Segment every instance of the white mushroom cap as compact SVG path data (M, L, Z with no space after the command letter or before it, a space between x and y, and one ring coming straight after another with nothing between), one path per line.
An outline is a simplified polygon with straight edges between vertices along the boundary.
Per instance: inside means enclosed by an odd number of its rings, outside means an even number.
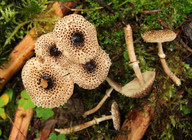
M118 106L119 105L115 102L114 101L111 107L111 111L112 115L113 125L115 129L116 130L120 130L120 115Z
M70 65L68 70L74 82L75 83L79 85L81 87L85 89L94 89L100 85L106 78L108 74L110 66L111 66L111 61L108 54L103 50L101 48L97 56L89 62L88 62L85 64L72 64Z
M164 30L153 30L147 31L141 35L145 42L157 43L160 42L158 43L163 42L168 42L174 40L176 37L176 33L173 32L173 31L166 29Z
M55 32L56 36L59 40L58 45L58 47L61 51L68 59L74 63L79 63L84 64L94 58L97 54L97 52L99 48L99 44L98 44L96 28L82 16L77 14L72 14L67 16L66 16L59 20L55 25L54 31L52 32Z
M144 80L145 81L143 86L140 85L139 82L138 78L135 78L130 82L124 86L123 85L121 93L126 96L128 97L135 98L140 98L148 94L150 92L148 91L152 89L151 88L154 82L155 78L155 72L151 71L147 71L143 73L142 73Z
M58 107L66 103L73 93L73 91L74 85L68 72L56 63L53 59L49 57L45 57L44 61L43 61L36 57L35 57L31 59L27 61L27 62L24 66L22 72L22 79L24 86L32 100L36 106L41 107L51 108Z
M57 45L56 46L58 40L57 39L54 33L53 32L49 32L51 33L44 34L40 36L37 40L35 44L35 48L34 49L37 57L44 59L44 57L48 57L47 56L54 58L56 62L60 63L60 65L64 67L68 66L69 63L67 59L61 52L58 48Z

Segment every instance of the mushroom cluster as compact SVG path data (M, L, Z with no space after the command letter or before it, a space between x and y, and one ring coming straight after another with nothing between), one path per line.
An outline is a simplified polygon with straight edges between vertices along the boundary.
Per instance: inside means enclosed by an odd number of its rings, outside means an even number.
M73 93L74 83L85 89L94 89L100 85L106 78L108 74L109 69L111 65L111 61L108 54L103 50L99 46L97 38L97 33L95 27L82 16L77 14L71 14L60 19L55 25L54 31L43 35L38 38L35 44L35 51L36 57L30 59L25 65L22 71L22 79L24 86L35 105L38 106L50 108L57 107L66 103Z

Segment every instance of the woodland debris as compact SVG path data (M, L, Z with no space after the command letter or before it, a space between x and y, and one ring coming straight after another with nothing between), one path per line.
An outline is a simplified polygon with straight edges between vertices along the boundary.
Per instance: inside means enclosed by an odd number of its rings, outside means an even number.
M139 110L130 112L128 115L128 117L124 122L120 130L127 131L127 135L117 135L115 139L116 140L141 140L145 133L154 114L154 108L147 105L145 105L143 109L144 110Z

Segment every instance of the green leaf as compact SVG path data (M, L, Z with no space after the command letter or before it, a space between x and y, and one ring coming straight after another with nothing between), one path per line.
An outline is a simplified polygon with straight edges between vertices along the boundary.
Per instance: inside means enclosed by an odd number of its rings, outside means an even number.
M60 134L59 133L58 138L57 140L67 140L66 136L64 135L66 134Z
M0 107L3 107L5 103L0 97Z
M4 109L2 108L0 108L0 115L4 113Z
M2 130L0 128L0 137L2 134Z
M42 118L43 120L47 120L48 119L54 115L54 111L53 113L52 109L48 108L45 108L44 111Z
M25 111L26 110L29 108L29 102L26 100L21 99L20 101L19 99L19 105L23 107Z
M54 113L51 108L45 108L40 107L36 108L36 113L37 117L44 119L42 120L47 120L48 119L54 115Z
M47 140L57 140L57 135L54 133L50 133L50 134Z
M28 100L29 104L31 108L35 108L36 107L35 104L30 100L32 99Z
M26 90L24 90L21 92L21 96L26 99L29 99L30 98Z
M36 110L36 114L38 118L41 118L43 116L43 112L44 112L43 108L39 107L37 107Z
M183 105L182 108L183 113L186 115L190 113L191 113L191 112L188 106L187 105Z
M11 102L13 97L13 91L14 93L13 89L10 88L5 91L5 92L9 97L9 102Z

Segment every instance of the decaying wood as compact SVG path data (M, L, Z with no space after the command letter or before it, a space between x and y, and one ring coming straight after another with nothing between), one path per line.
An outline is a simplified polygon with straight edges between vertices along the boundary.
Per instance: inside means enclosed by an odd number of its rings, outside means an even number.
M1 69L0 70L0 91L1 91L3 87L10 78L19 70L20 70L25 63L34 53L34 47L35 39L38 35L36 34L34 29L32 29L29 33L29 34L24 37L22 41L18 44L10 54L10 59L3 67L5 68ZM69 8L73 8L74 7L74 3L72 2L55 2L52 6L54 13L57 16L62 16L67 14L70 10Z
M24 107L18 106L15 116L14 123L13 121L13 125L9 138L9 140L26 140L27 132L28 132L28 128L30 124L31 118L32 120L33 113L33 109L29 107L29 109L25 110L22 108Z
M146 106L145 105L143 110L135 111L133 111L129 114L127 119L124 122L120 130L127 131L127 135L117 135L115 139L116 140L141 140L145 133L153 116L154 112L154 108L152 107Z
M57 123L57 120L55 119L49 119L51 120L47 120L44 125L44 128L40 130L40 134L39 132L40 136L39 137L34 139L35 140L47 140L47 138L48 138L50 133L52 132L54 128L56 123Z

